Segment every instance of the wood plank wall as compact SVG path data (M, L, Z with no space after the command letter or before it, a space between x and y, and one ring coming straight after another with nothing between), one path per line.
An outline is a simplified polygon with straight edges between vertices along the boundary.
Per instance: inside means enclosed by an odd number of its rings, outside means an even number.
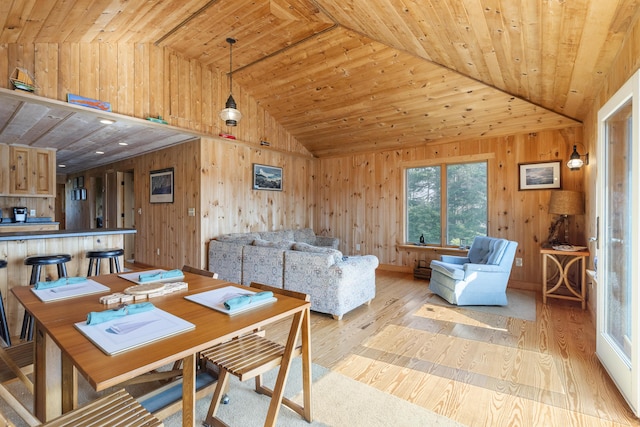
M404 250L397 247L405 242L403 235L403 169L408 162L413 166L421 160L456 158L469 159L476 155L491 154L495 157L489 161L489 235L507 238L519 242L517 257L523 258L523 267L514 268L511 278L519 287L539 290L541 281L541 258L539 252L540 243L546 241L553 216L547 213L550 190L518 191L518 163L561 160L562 189L583 191L583 171L570 171L565 165L575 143L583 141L581 127L559 130L442 144L430 144L413 148L319 160L316 229L341 238L341 250L348 254L357 254L356 243L361 245L360 254L377 254L383 267L407 271L412 270L418 259L432 259L439 256L437 252ZM585 243L584 216L571 217L571 241L577 244Z
M267 149L259 149L245 143L218 138L205 138L201 141L193 141L102 167L83 172L86 182L112 171L134 171L135 224L136 225L135 260L143 263L173 268L188 264L203 268L207 266L208 240L224 233L275 230L286 228L313 227L315 208L314 190L315 182L315 160L309 157ZM153 204L149 202L149 171L174 167L174 203ZM252 167L254 163L283 167L283 191L252 190ZM195 216L188 216L189 208L195 208ZM86 227L93 227L89 221ZM68 202L79 204L88 202Z
M238 86L234 84L233 95L244 116L239 127L227 127L218 117L218 113L224 106L228 93L228 81L226 72L204 66L196 61L185 58L173 51L150 44L114 43L50 43L22 44L0 44L0 87L9 88L9 76L17 65L34 71L34 76L39 89L37 95L64 101L69 93L110 102L114 112L141 118L161 116L170 124L216 137L222 132L235 135L239 139L259 148L261 139L269 141L274 149L308 155L308 151L245 92Z

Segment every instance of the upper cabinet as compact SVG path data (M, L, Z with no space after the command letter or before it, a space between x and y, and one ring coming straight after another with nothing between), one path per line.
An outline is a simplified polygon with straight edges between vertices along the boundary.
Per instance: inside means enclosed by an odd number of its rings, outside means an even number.
M0 194L8 196L31 197L55 197L55 150L38 148L32 148L24 146L0 146L2 172L0 172Z

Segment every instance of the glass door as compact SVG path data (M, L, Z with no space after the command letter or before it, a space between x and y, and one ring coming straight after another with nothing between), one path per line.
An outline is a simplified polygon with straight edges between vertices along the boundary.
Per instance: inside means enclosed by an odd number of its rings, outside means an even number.
M633 284L638 282L639 275L638 224L632 218L640 218L638 203L640 188L638 133L638 74L636 74L599 110L597 199L600 233L597 252L598 262L597 281L598 285L597 302L597 337L596 354L637 416L639 408L638 329L638 289Z

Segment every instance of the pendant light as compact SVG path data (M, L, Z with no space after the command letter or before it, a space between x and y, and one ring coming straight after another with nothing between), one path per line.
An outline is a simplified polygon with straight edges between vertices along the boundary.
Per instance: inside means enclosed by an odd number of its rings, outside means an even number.
M236 42L236 40L232 38L228 38L225 40L229 43L230 51L230 61L229 84L229 89L230 93L225 105L225 108L219 113L219 117L225 121L226 126L237 126L237 122L242 118L242 114L236 107L236 103L232 95L232 47Z

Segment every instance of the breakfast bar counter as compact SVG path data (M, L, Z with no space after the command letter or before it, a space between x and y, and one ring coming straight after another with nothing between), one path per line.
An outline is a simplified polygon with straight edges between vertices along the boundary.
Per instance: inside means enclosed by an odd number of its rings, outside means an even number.
M7 268L0 269L0 289L5 306L11 336L19 335L24 309L17 301L9 289L18 286L29 286L31 268L23 263L26 257L37 255L64 254L71 254L71 260L66 264L68 276L86 276L89 264L86 252L114 248L123 248L124 240L124 235L136 233L136 229L87 229L83 230L46 230L6 232L0 233L0 259L7 261ZM58 279L56 265L44 266L43 281L45 276ZM108 268L108 263L103 263L103 268Z

